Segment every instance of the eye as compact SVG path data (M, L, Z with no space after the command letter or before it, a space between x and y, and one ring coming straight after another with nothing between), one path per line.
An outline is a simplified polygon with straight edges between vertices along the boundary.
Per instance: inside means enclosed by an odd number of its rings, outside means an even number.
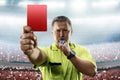
M69 30L65 29L63 31L65 32Z
M60 32L60 30L55 30L58 32Z
M70 31L66 29L62 30L65 32L69 32Z

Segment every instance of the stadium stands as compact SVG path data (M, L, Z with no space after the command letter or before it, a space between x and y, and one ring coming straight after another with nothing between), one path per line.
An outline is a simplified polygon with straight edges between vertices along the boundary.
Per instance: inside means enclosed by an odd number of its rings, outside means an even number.
M0 68L0 80L41 80L41 75L40 71L34 70L34 69L30 63L27 57L27 56L24 55L20 49L19 46L14 45L10 46L12 45L1 44L3 45L0 45L0 65L1 63ZM120 63L120 42L116 42L112 43L108 43L98 44L89 45L85 45L90 51L92 55L97 63L98 70L98 74L94 77L90 77L86 75L84 75L84 80L120 80L120 65L119 67ZM115 67L118 66L117 68L112 68Z
M3 80L42 80L41 77L41 75L39 71L32 69L23 69L17 68L7 67L5 68L0 68L0 79ZM114 69L104 70L98 71L98 74L94 77L90 77L86 75L84 75L84 80L120 80L120 69L118 68L119 69Z
M115 42L117 43L108 43L100 44L86 45L86 46L90 51L92 55L97 62L103 61L116 60L120 60L120 42ZM11 47L10 45L0 45L0 60L13 61L25 62L29 62L28 58L23 54L19 47L19 46L14 45L14 46Z

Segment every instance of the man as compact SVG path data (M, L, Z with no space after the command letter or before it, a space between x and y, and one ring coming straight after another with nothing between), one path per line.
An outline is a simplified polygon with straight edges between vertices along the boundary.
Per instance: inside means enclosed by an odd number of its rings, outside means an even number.
M72 28L71 21L65 16L58 16L53 20L52 25L52 34L54 39L54 43L49 47L37 47L37 38L34 33L33 33L31 28L28 26L24 26L23 31L24 29L24 32L20 39L21 47L22 51L27 55L29 59L35 66L35 67L40 69L42 73L43 79L44 80L82 80L82 74L85 74L91 76L95 76L96 74L96 64L89 52L85 47L73 43L69 40L72 33Z

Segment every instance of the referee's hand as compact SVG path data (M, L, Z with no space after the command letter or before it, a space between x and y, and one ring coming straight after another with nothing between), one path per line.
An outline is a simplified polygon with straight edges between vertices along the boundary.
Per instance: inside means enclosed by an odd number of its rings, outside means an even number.
M31 28L32 27L26 26L24 26L23 29L23 33L20 38L20 43L21 49L24 53L24 54L28 55L32 53L34 48L38 47L37 46L37 38L33 32Z

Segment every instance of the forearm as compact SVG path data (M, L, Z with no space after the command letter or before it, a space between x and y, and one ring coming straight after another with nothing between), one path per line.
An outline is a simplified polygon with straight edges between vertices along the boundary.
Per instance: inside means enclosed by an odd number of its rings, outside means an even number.
M78 58L80 57L74 56L76 57L72 57L70 60L79 72L80 72L87 75L91 76L95 76L97 71L96 72L96 68L91 62Z
M31 53L28 55L27 55L32 64L36 65L40 65L45 62L46 58L46 57L43 51L37 48L34 48L32 52L33 53Z

